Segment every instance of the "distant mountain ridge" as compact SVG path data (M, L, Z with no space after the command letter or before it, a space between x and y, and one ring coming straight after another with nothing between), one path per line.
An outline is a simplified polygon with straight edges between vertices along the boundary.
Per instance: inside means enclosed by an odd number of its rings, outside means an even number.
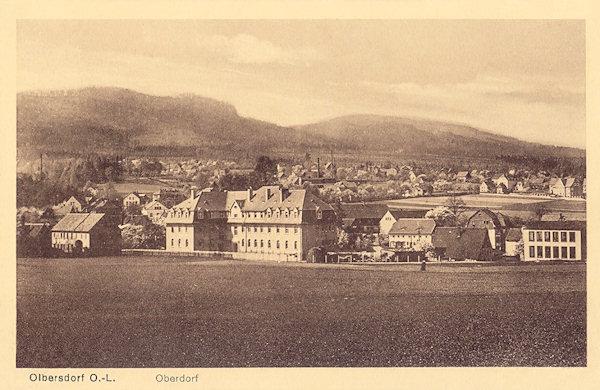
M541 156L552 155L571 157L581 157L585 156L585 151L577 148L546 145L524 141L511 137L496 134L480 130L470 126L431 120L367 114L353 114L319 122L294 127L301 131L328 137L337 140L352 139L355 144L375 150L387 150L400 153L409 153L418 149L422 154L491 157L502 154L520 154Z
M539 145L482 131L471 127L442 122L373 115L353 115L301 126L286 127L250 118L241 117L233 105L213 99L192 95L182 95L169 97L153 96L126 89L90 87L76 90L18 93L17 98L17 147L47 152L84 153L98 152L126 154L145 149L176 150L217 150L231 154L232 158L241 153L266 154L282 151L297 153L318 149L352 152L371 151L382 153L417 155L427 154L447 156L495 156L501 154L561 155L571 157L584 157L586 152L580 149Z

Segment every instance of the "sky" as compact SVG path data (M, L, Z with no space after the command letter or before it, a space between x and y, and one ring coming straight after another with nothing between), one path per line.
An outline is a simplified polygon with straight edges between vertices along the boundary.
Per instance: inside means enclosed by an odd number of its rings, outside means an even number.
M440 120L471 125L480 129L529 141L585 148L585 21L545 20L193 20L164 21L150 20L19 20L17 24L17 90L22 91L107 86L122 87L154 95L195 94L229 102L236 107L240 115L284 125L306 124L349 114L365 113Z

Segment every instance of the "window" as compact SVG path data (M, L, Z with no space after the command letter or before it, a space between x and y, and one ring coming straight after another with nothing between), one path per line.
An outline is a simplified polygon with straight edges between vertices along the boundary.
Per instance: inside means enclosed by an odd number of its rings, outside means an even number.
M271 233L271 227L267 227L267 232L270 233Z
M243 225L241 228L241 232L244 232L245 228Z
M576 248L574 247L569 247L569 258L571 259L575 259L576 257Z
M285 234L288 234L289 230L286 226L285 230Z
M260 240L260 247L263 248L264 247L263 240Z
M575 242L575 232L569 232L569 241L571 242Z
M251 244L251 240L249 238L247 241L247 245L249 248Z
M538 231L536 233L536 241L537 241L541 242L542 240L542 232Z
M567 233L565 232L561 232L561 240L559 241L564 242L568 241L567 240Z
M567 259L567 247L561 247L561 258L566 259Z
M189 245L189 241L187 238L185 241L185 246L188 247Z
M297 234L297 229L298 228L294 227L294 234Z
M537 256L538 258L542 258L543 256L543 248L542 246L538 246L537 249Z
M271 242L269 239L267 242L267 247L270 248L271 248Z
M241 246L244 246L245 242L245 240L241 240Z
M558 246L554 246L553 249L553 258L559 258L559 248Z
M181 239L179 239L178 242L178 247L181 247Z
M543 257L547 258L551 258L551 247L547 246L545 248L545 256Z
M234 226L233 233L235 235L237 235L238 230L237 226Z
M171 239L171 247L175 246L174 245L174 239Z
M535 232L531 231L529 233L529 241L535 241Z
M544 241L549 242L550 240L550 233L551 232L547 231L545 232L544 233Z
M258 243L256 239L254 241L254 247L256 248Z
M535 257L535 246L529 246L529 257Z
M278 239L276 242L276 248L279 249L280 247L280 242Z
M279 227L276 227L276 233L279 233L280 231Z
M257 232L257 227L255 226L253 230L255 232Z
M552 241L554 242L558 242L558 232L552 232Z
M181 228L182 227L178 226L178 232L181 232Z
M297 243L299 242L295 241L294 242L294 249L299 249L297 247Z
M285 244L285 249L288 249L288 242L286 239Z
M263 232L263 228L261 225L260 230L261 234Z

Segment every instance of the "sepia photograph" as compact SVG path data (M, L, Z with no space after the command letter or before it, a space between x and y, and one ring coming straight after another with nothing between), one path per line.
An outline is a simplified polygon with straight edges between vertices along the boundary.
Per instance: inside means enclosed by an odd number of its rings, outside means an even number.
M30 368L465 367L586 367L588 363L586 169L586 20L576 19L279 19L20 19L16 21L16 368Z

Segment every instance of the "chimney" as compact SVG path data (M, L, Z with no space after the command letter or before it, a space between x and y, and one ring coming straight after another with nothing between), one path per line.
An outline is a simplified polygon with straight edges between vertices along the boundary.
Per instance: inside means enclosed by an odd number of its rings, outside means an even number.
M317 178L320 178L320 158L317 158Z
M251 200L253 195L253 191L252 187L249 187L247 191L247 196L249 202Z
M268 200L271 196L271 189L272 188L268 187L266 189L266 196L265 201L269 201Z
M196 197L198 188L196 186L192 186L191 188L191 192L190 196L193 200Z

